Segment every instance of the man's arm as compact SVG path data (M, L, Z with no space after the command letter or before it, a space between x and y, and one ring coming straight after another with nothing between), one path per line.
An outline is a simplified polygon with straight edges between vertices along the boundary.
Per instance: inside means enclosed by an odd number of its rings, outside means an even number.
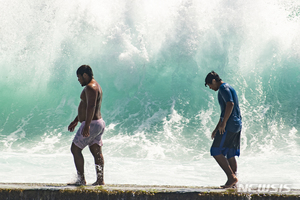
M88 85L85 89L86 99L87 106L86 107L86 114L85 125L82 134L84 137L88 137L90 135L89 132L90 124L93 118L95 111L97 96L97 91L92 87Z
M226 106L223 120L219 125L218 129L221 135L222 134L226 131L225 130L226 124L232 112L234 105L234 103L230 101L229 100L226 104Z
M221 122L221 119L220 119L217 125L212 133L211 138L214 139L218 129Z
M68 130L71 132L73 132L78 123L78 114L73 121L72 121L68 127Z

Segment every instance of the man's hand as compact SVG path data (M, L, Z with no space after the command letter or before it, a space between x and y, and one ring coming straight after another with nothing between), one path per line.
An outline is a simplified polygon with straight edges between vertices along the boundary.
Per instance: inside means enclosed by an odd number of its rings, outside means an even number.
M90 133L90 126L86 126L86 124L83 129L81 135L82 133L83 137L89 137L90 135L89 131Z
M212 132L211 139L214 139L217 132L217 130L215 130Z
M72 121L68 127L68 130L71 132L73 132L78 123L78 121Z
M219 131L221 135L225 132L226 123L223 122L225 121L221 122L218 128Z

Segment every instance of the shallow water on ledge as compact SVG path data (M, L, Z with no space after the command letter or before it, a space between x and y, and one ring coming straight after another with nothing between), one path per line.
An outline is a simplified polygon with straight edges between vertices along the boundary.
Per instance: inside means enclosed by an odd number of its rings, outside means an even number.
M275 183L292 184L299 189L300 147L300 86L300 0L227 0L198 0L154 0L150 1L96 0L22 0L2 0L0 27L6 27L0 36L0 68L2 73L0 77L0 182L43 182L66 183L75 179L75 169L69 148L74 134L67 131L67 127L76 115L81 89L74 71L82 64L90 64L93 69L95 78L100 84L104 92L102 114L107 126L104 134L105 182L113 184L152 184L218 186L225 183L225 175L209 155L210 135L219 119L220 111L216 93L204 87L205 75L212 70L218 72L223 80L235 88L239 98L243 121L241 144L241 156L238 160L238 175L241 183L260 184ZM95 176L93 159L88 150L85 151L87 181L93 183Z
M147 160L128 158L117 158L105 156L105 184L124 184L147 185L162 185L185 186L210 186L217 187L226 182L226 177L213 158L205 158L199 161L183 162L159 160ZM0 156L0 166L1 170L0 175L2 183L61 183L65 184L74 181L76 176L72 155L70 154L53 155L27 154L8 154ZM237 159L238 163L238 176L240 184L287 184L292 188L300 189L300 175L297 167L284 170L294 162L295 166L297 165L296 157L285 158L281 164L274 158L270 158L249 157L245 156ZM89 152L84 151L85 161L86 179L89 185L95 181L95 171L93 163L93 159ZM254 164L261 161L261 166ZM283 171L286 172L283 177Z

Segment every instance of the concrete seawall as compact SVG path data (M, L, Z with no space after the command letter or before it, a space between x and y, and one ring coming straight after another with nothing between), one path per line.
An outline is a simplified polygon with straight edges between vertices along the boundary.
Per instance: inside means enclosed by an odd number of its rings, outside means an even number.
M190 187L168 186L149 186L127 185L116 185L94 186L82 186L78 187L72 186L68 186L61 184L26 184L0 183L0 200L174 200L202 200L206 199L211 200L254 200L258 199L269 200L274 199L279 200L283 199L287 200L300 199L300 190L292 190L287 193L260 193L254 191L250 193L246 192L239 192L235 189L221 189L210 187Z

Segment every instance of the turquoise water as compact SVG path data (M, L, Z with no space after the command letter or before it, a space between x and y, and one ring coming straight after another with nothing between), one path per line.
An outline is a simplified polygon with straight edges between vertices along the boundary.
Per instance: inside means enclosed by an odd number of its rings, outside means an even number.
M291 184L295 187L300 187L299 162L300 150L299 100L300 66L300 2L287 0L243 1L197 1L187 0L151 1L92 0L88 1L26 0L21 4L15 0L4 0L1 6L0 63L1 74L0 103L0 171L1 182L44 182L67 183L75 177L75 169L70 151L70 147L74 134L67 131L67 126L75 118L82 86L77 82L76 71L81 64L89 64L93 69L95 79L101 84L104 94L102 108L102 114L107 126L103 137L105 164L105 183L189 185L217 185L225 183L225 176L209 154L211 142L210 135L218 120L220 110L217 100L217 93L203 86L207 72L215 70L225 82L230 83L238 93L243 120L243 128L238 172L241 183L274 183ZM87 181L92 182L95 177L92 156L85 150Z

